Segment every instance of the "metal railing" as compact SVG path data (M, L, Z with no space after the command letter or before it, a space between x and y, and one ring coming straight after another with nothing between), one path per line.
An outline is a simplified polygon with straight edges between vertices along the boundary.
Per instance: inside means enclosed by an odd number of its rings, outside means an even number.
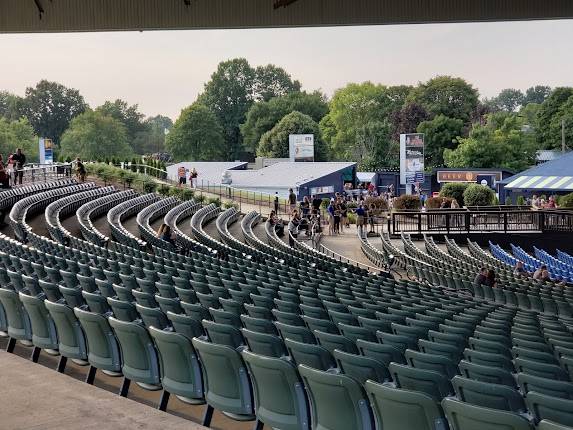
M446 233L499 232L509 233L514 232L543 232L548 231L573 232L573 211L561 210L518 210L512 209L505 211L497 210L469 211L465 209L448 209L444 210L433 210L424 212L400 211L391 213L391 222L389 226L393 234L406 233L422 234L427 233Z
M22 185L28 185L41 182L46 182L68 177L72 177L72 171L71 164L67 163L63 164L57 163L59 164L53 164L39 165L33 164L24 166L24 168L13 171L11 181L12 186L20 186L20 180L16 181L21 173Z

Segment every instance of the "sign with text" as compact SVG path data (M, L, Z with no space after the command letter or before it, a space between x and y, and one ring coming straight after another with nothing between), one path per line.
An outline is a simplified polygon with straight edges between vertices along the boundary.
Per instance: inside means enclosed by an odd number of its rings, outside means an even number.
M502 174L500 171L494 172L496 171L437 171L437 179L438 183L458 182L473 183L477 182L479 176L489 176L494 177L496 182L500 182L502 178Z
M299 162L314 162L314 134L298 134L300 135L290 134L289 137L289 155L290 161Z
M400 180L401 184L412 184L417 182L422 183L424 182L424 134L418 133L413 134L400 134Z
M53 140L46 138L39 138L39 154L40 164L52 164L54 160L53 159Z

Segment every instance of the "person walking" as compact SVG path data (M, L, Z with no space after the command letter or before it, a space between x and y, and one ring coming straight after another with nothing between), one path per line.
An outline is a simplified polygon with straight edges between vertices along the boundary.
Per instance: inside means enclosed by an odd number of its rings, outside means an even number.
M10 153L7 160L6 169L6 173L8 177L9 185L9 186L13 183L14 163L13 159L13 155L14 154Z
M275 214L278 214L279 212L279 197L278 192L275 192L274 201L274 210Z
M76 167L75 166L76 175L78 179L78 181L82 183L85 182L86 174L86 169L84 165L79 157L77 157L75 161Z
M16 152L12 157L13 162L14 160L14 185L18 184L22 184L23 176L23 169L26 162L26 158L24 153L22 151L19 147Z
M339 202L336 202L335 206L334 207L334 215L333 213L334 219L334 233L336 234L340 234L341 213L341 206Z
M335 234L334 233L334 221L335 207L334 198L331 198L329 205L327 208L328 215L329 219L328 218L329 231L329 235Z
M2 155L0 153L0 184L2 188L10 188L9 181L9 175L8 175L4 166Z
M178 174L178 180L179 178L178 187L179 188L186 184L186 170L184 166L180 166L177 170Z
M357 229L361 237L363 236L365 220L366 212L362 203L360 203L359 207L355 210L356 215L356 219Z
M198 174L195 168L193 168L190 174L190 188L197 188L197 182Z

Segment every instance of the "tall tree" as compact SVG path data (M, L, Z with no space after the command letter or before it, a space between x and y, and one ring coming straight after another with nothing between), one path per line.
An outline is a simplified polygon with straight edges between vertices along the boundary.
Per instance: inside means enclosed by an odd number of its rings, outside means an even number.
M24 112L24 99L16 95L10 93L6 91L0 91L0 117L3 117L11 121L17 120L23 116Z
M417 132L425 134L425 151L426 165L430 167L439 167L443 165L443 153L445 149L455 149L458 144L458 139L461 135L464 124L462 120L447 117L443 115L438 115L431 120L422 122L418 127Z
M26 118L21 118L18 120L12 121L0 116L0 154L8 155L15 152L17 148L21 148L26 156L28 162L37 162L39 156L38 139L33 129Z
M330 128L323 130L323 136L328 139L330 154L335 160L352 160L356 152L356 140L357 132L365 127L369 122L378 121L386 121L393 110L394 104L387 94L387 88L381 85L376 85L370 82L359 84L352 83L336 91L330 103L330 111L320 123Z
M254 100L254 91L256 72L243 57L219 63L217 70L212 75L210 80L205 86L204 92L199 97L197 101L210 109L215 114L223 128L223 134L225 141L225 152L224 159L231 160L238 158L241 148L240 124L244 122L245 117Z
M441 114L451 118L456 118L467 122L478 105L478 92L471 85L461 78L455 78L448 76L438 76L425 83L421 83L412 91L408 97L408 102L414 102L420 104L432 117Z
M166 140L166 149L172 153L174 159L180 161L221 161L225 159L226 153L225 142L222 128L213 112L198 102L195 103L183 110L174 125Z
M64 157L68 157L73 158L77 156L85 160L95 160L103 156L108 157L127 158L132 155L132 151L127 139L127 135L125 127L122 122L109 115L106 115L99 111L95 111L89 110L73 119L69 127L63 135L61 140L60 155Z
M563 141L563 133L564 131L565 144L569 149L573 149L573 95L567 99L567 101L562 104L556 114L552 118L549 128L549 134L552 136L559 136L555 140L552 147L554 149L561 149Z
M144 122L146 130L136 134L134 146L143 154L159 153L165 150L166 133L170 131L173 126L172 120L168 117L157 115L158 116L148 118Z
M461 168L496 168L503 167L517 171L524 170L533 163L536 147L533 134L523 130L523 118L516 114L503 113L497 116L489 115L487 125L474 124L467 138L461 138L459 144L455 150L445 149L444 154L444 159L448 167Z
M392 113L390 119L392 126L392 140L398 142L400 134L415 132L420 123L429 119L429 114L420 104L414 103L408 103L401 109Z
M117 98L114 102L107 101L102 105L96 108L96 110L104 115L107 115L121 122L125 126L128 142L135 153L142 154L146 151L137 146L137 138L141 133L145 133L149 131L148 125L143 122L144 115L139 112L137 104L130 106L127 102Z
M315 161L326 161L326 149L322 140L318 124L308 115L296 111L288 114L283 118L269 131L264 134L261 139L257 154L261 156L279 158L288 158L289 154L289 134L314 134Z
M525 93L523 103L524 106L530 103L534 103L539 104L543 103L547 97L551 94L551 87L547 86L538 85L533 87L528 88Z
M293 81L290 75L283 69L271 64L264 66L258 66L255 70L255 78L254 93L256 101L267 101L275 97L279 97L287 95L287 94L300 91L301 87L301 83L297 80Z
M538 113L538 118L537 139L540 147L548 149L555 148L559 148L561 144L561 132L556 132L555 127L551 125L554 123L554 117L558 117L561 106L564 105L573 94L573 87L558 87L553 90L549 97L542 103Z
M317 124L328 111L328 106L325 100L325 96L318 91L312 93L300 92L296 92L288 94L282 97L276 97L271 99L267 102L261 102L253 104L247 113L245 123L241 125L241 131L243 139L243 145L247 151L255 153L261 137L266 132L272 129L284 116L293 111L297 111L310 116Z
M23 113L28 119L37 134L42 137L50 138L58 145L63 132L68 128L70 121L78 115L84 112L88 107L78 90L68 88L58 83L42 80L34 87L29 87L26 89L23 109Z
M520 90L511 88L507 88L502 90L497 97L491 100L492 105L498 110L502 110L508 112L513 112L517 110L524 102L524 94Z

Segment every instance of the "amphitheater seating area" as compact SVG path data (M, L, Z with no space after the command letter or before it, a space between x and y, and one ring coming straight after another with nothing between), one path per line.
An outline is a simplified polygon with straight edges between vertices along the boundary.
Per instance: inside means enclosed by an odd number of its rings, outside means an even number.
M8 225L0 235L0 332L8 352L27 347L34 363L43 355L58 356L56 372L67 373L70 362L85 368L85 383L92 384L102 374L122 379L118 396L129 397L133 386L162 393L156 407L167 412L175 401L203 411L202 425L210 427L215 410L227 416L230 430L235 422L252 422L255 429L405 430L573 429L573 288L573 257L561 251L555 257L540 248L529 254L518 246L507 252L494 244L487 250L470 241L462 246L448 237L445 248L426 236L423 248L404 234L399 247L385 234L378 238L357 238L357 244L381 271L376 274L324 255L299 241L292 249L260 215L186 201L66 180L0 192L0 210L10 208ZM546 263L556 281L542 283L513 275L513 259L520 259L530 267ZM472 284L478 267L494 267L499 278L496 289ZM159 240L154 233L158 222L170 225L178 238L175 246ZM97 230L93 222L105 217L112 237ZM63 224L74 217L82 237L74 236ZM48 235L35 231L30 220L44 219ZM400 278L382 269L392 263L406 275ZM135 218L135 229L126 225Z

